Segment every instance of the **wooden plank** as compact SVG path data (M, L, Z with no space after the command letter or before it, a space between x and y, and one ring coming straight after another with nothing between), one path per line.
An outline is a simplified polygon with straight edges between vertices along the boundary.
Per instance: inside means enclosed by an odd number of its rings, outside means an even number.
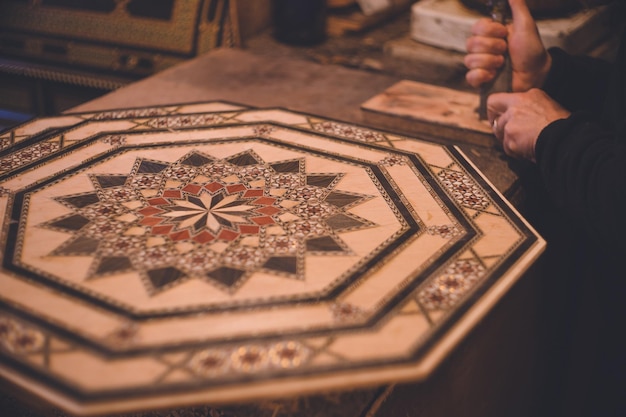
M369 15L364 14L357 6L347 8L346 10L338 10L330 12L327 19L327 33L331 36L341 36L351 32L360 32L376 25L403 11L407 10L412 0L393 0L390 7L380 12Z
M496 142L488 122L479 120L476 110L479 100L477 93L464 92L409 80L402 80L363 103L361 107L364 112L367 121L384 128L390 128L408 134L417 132L435 135L452 141L484 146L493 146Z
M328 0L326 5L330 8L340 8L350 6L356 3L356 0Z
M465 52L465 41L470 34L472 25L480 18L485 17L478 12L467 8L457 0L423 0L413 4L411 12L411 37L415 40L431 45L461 52ZM537 20L538 29L543 42L546 47L560 47L570 53L577 54L586 53L610 34L616 29L611 22L611 17L615 5L608 5L597 8L587 9L559 18Z

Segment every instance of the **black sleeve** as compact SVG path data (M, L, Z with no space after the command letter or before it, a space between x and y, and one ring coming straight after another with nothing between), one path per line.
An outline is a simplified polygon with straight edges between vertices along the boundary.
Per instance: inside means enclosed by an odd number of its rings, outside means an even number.
M610 63L599 59L586 56L575 56L569 55L559 48L550 48L549 52L552 57L552 66L544 85L543 90L555 100L571 112L586 111L596 114L603 108L605 98L603 93L607 91L611 69Z
M626 255L626 138L617 138L614 132L605 131L589 114L582 112L572 113L569 118L556 121L546 127L541 133L536 144L536 160L548 191L558 208L570 216L573 225L581 229L598 244L622 256Z

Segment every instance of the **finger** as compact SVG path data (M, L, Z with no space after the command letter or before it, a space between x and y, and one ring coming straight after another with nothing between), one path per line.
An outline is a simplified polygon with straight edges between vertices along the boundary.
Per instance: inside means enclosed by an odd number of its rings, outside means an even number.
M468 53L487 53L496 55L500 55L504 54L507 50L507 43L504 39L500 38L489 37L479 36L471 36L466 41L466 49Z
M491 126L493 133L501 142L503 138L504 128L506 124L506 117L504 113L498 113L493 111L488 110L487 116L487 120L488 120Z
M492 115L492 117L488 118L491 128L494 134L495 136L498 130L498 115Z
M484 69L478 68L480 69L474 69L467 72L465 78L469 85L475 88L477 88L486 83L492 81L495 77L497 71L488 71Z
M503 151L509 156L519 159L523 157L521 150L520 143L514 139L515 134L511 134L510 129L506 129L506 121L500 133Z
M471 32L472 35L490 37L502 38L506 38L508 34L508 31L506 27L500 23L488 18L483 18L478 20L472 25Z
M532 16L527 4L525 0L509 0L509 5L510 5L513 23L513 28L515 31L522 30L527 30L531 29L534 30L535 26L535 22Z
M502 147L504 151L508 156L517 157L517 154L516 143L512 141L507 138L503 137L504 138L500 139L502 143ZM502 136L504 136L504 132L502 132Z
M504 57L501 55L496 55L484 53L474 53L465 55L463 59L465 66L469 69L476 69L480 68L489 71L494 71L500 68L504 63Z
M509 108L513 105L519 101L519 96L525 93L493 93L488 97L487 102L487 108L489 120L492 120L499 115L506 113Z

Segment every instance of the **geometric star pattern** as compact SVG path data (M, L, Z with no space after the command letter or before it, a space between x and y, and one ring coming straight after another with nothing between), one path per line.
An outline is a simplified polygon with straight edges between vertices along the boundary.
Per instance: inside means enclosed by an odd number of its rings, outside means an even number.
M191 278L202 279L229 293L234 293L254 271L261 269L292 279L304 279L304 255L314 252L348 254L350 249L335 232L372 227L374 223L346 211L372 198L365 195L333 190L342 177L341 173L307 173L304 159L266 163L251 150L219 159L193 150L173 163L138 158L130 173L90 174L93 191L57 197L72 213L45 223L40 226L71 233L72 237L51 252L52 257L87 255L95 257L86 279L103 278L110 274L133 270L139 272L148 293L155 294L168 290Z

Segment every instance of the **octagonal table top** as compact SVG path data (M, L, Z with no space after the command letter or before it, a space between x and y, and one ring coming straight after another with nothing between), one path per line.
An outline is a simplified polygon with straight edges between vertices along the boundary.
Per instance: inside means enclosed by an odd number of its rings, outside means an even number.
M543 252L545 242L457 148L279 108L253 108L226 102L205 102L83 113L36 119L0 134L0 212L2 216L0 287L0 376L39 397L76 414L97 414L204 403L221 403L425 379Z

